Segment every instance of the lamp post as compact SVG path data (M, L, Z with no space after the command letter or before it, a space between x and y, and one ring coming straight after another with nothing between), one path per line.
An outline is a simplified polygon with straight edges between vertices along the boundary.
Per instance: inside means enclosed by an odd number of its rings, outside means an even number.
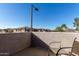
M38 8L34 7L31 3L30 6L30 32L34 31L33 30L33 10L34 8L37 12L38 10Z
M31 3L30 6L30 30L32 33L32 25L33 19L32 21L33 17L33 7Z

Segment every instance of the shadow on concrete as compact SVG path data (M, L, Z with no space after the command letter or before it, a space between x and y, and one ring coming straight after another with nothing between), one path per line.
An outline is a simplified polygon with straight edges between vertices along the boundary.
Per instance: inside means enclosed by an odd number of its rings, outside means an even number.
M31 40L31 46L34 47L39 47L43 49L48 50L49 49L48 45L47 45L42 41L41 40L41 39L37 37L37 36L32 33Z

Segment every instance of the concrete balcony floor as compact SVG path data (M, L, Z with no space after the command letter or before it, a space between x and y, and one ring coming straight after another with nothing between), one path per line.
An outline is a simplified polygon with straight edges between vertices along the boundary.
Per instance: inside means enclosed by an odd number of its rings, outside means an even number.
M26 48L21 51L18 52L12 55L13 56L48 56L48 55L48 51L50 55L49 56L54 56L54 53L51 52L42 48L38 47L28 47L30 48Z

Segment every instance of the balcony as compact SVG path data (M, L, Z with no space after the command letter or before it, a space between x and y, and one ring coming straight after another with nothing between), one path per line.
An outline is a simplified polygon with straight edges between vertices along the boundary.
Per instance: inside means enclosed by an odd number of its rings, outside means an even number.
M54 53L50 51L49 47L49 43L51 42L60 41L62 41L60 40L66 37L59 37L63 35L63 33L68 33L72 35L77 36L78 34L79 33L65 32L35 32L29 33L31 32L27 32L23 33L6 33L0 34L0 56L48 56L49 53L49 56L55 56L55 54ZM73 52L75 55L79 55L79 51L78 53L79 50L79 48L78 45L79 47L79 42L77 41L75 41L74 45ZM58 37L55 37L56 36Z

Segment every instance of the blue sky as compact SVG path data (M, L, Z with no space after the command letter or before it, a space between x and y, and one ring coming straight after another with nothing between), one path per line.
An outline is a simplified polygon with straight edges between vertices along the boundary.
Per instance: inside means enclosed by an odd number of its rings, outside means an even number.
M65 24L70 28L74 28L73 25L74 19L77 17L79 17L79 4L75 3L76 4L71 4L67 3L69 4L65 3L66 4L62 3L64 4L60 3L55 3L47 4L49 3L45 4L47 3L43 4L41 3L37 4L32 4L40 10L38 11L33 10L33 27L36 28L41 28L54 29L56 27L62 25L60 24ZM30 13L30 4L28 3L29 4L25 3L17 3L9 4L11 3L7 4L3 3L5 4L0 4L0 28L12 28L26 26L30 26L30 15L29 17Z

